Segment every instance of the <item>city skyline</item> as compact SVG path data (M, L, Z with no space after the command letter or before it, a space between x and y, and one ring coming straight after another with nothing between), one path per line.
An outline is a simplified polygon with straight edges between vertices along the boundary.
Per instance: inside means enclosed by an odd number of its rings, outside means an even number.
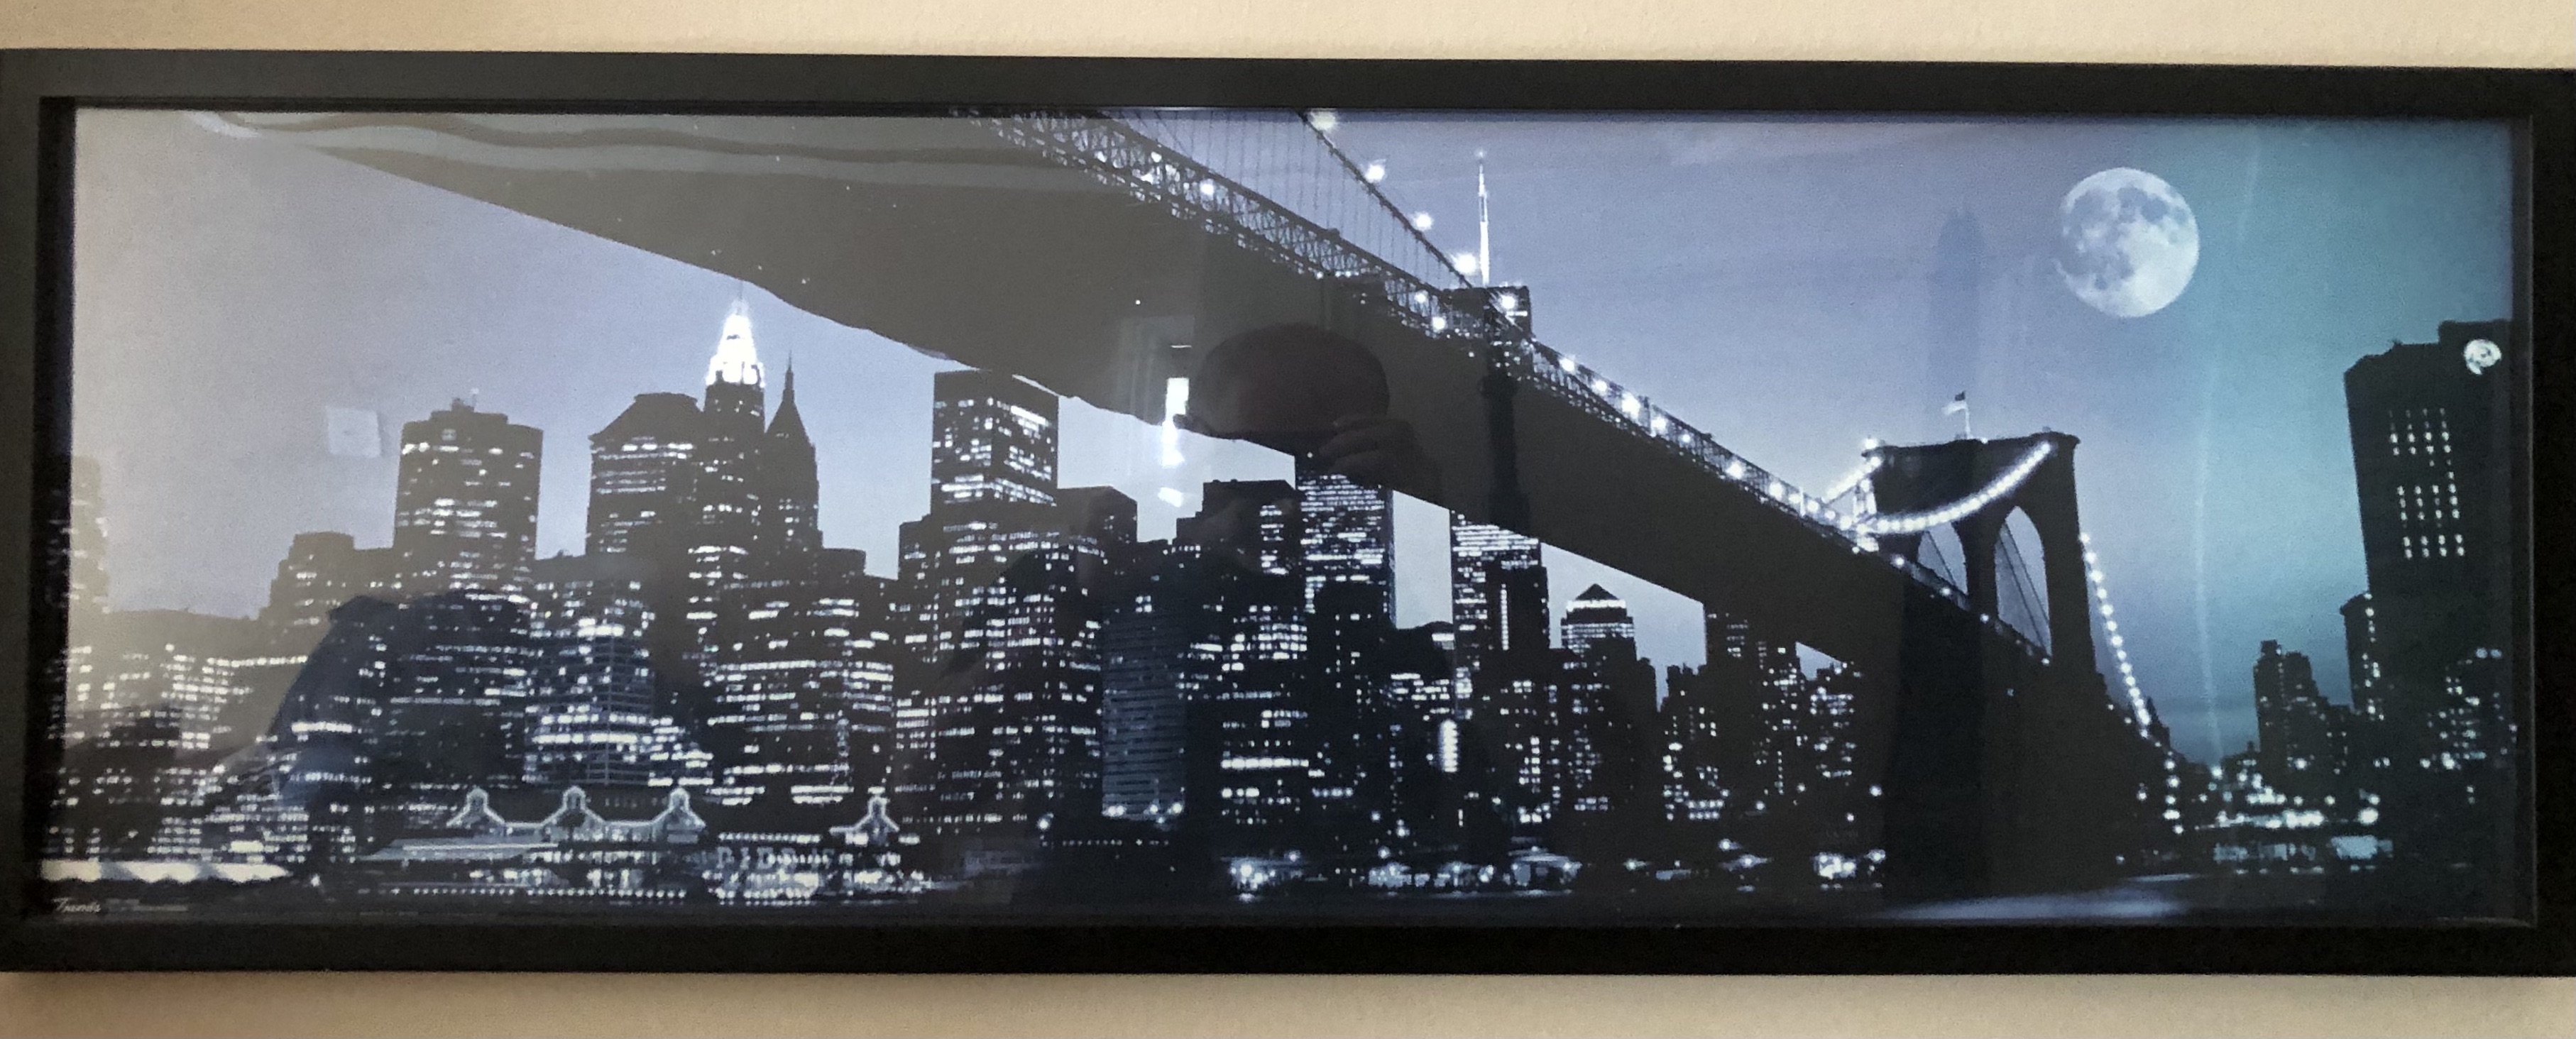
M1840 380L1888 403L1855 408L1856 400L1795 405L1796 421L1731 421L1736 412L1795 403L1830 383L1820 373L1854 371L1811 331L1775 340L1797 346L1752 363L1740 346L1704 352L1728 360L1760 389L1695 406L1690 385L1664 385L1675 358L1625 355L1651 340L1625 331L1599 308L1623 289L1616 271L1633 269L1637 288L1673 284L1668 264L1693 253L1660 246L1590 254L1556 244L1547 236L1584 225L1547 215L1566 210L1547 194L1582 182L1582 169L1620 170L1639 205L1596 210L1585 221L1612 220L1611 227L1631 227L1620 213L1697 212L1709 204L1674 193L1721 173L1727 184L1776 192L1777 179L1851 157L1924 153L1972 157L2003 146L2050 158L2044 166L2084 160L2085 149L2144 163L2195 142L2254 152L2190 153L2193 165L2155 162L2195 199L2213 241L2206 269L2172 311L2139 322L2105 322L2048 282L2032 284L2013 252L2029 241L2035 208L1974 208L1991 248L1988 266L2006 278L1987 289L1989 383L2003 360L2051 325L2038 319L2104 322L2081 334L2133 341L2147 325L2188 326L2187 335L2234 337L2212 323L2219 315L2260 314L2225 277L2247 251L2294 239L2313 249L2331 245L2321 234L2276 226L2289 210L2214 197L2208 184L2253 171L2244 189L2287 193L2302 206L2405 194L2452 207L2418 213L2387 214L2393 222L2377 233L2448 234L2460 244L2380 251L2433 285L2503 284L2484 275L2504 262L2502 248L2473 247L2484 227L2503 221L2501 195L2491 206L2481 164L2504 161L2473 126L2426 130L2457 146L2389 129L2230 123L2243 134L2201 123L2146 126L2133 141L2083 126L2043 132L2020 124L1824 124L1806 129L1756 121L1701 121L1628 128L1616 122L1590 128L1546 119L1494 122L1483 132L1379 116L1347 114L1337 132L1357 155L1387 155L1394 196L1443 218L1433 238L1455 242L1462 205L1472 199L1472 150L1487 144L1498 210L1494 225L1496 263L1507 278L1524 278L1539 287L1539 330L1714 430L1751 456L1811 487L1833 481L1854 456L1861 435L1904 440L1886 425L1939 433L1943 419L1931 405L1945 395L1902 367L1887 377ZM301 364L294 381L317 382L305 419L246 434L259 444L257 467L300 485L333 492L314 496L325 514L301 523L269 518L276 532L208 544L216 534L138 515L121 552L153 551L191 556L187 567L159 564L148 554L126 569L124 592L146 596L140 604L246 612L246 584L212 575L221 570L257 574L296 528L356 529L384 514L365 488L390 476L385 460L348 458L325 453L326 406L387 416L484 390L495 406L550 428L598 428L602 400L646 387L642 373L702 363L694 355L705 324L740 290L731 281L292 149L216 136L167 113L93 113L88 146L142 151L132 161L83 164L99 177L118 170L188 168L187 186L177 193L156 189L153 204L202 208L186 220L208 243L273 241L275 264L226 273L244 286L312 284L298 257L330 255L339 270L317 273L325 282L364 278L365 292L329 293L262 315L249 328L302 329L306 341L327 327L323 343L364 341L384 328L373 313L329 313L309 309L342 297L386 300L395 313L412 315L405 339L431 346L399 374L330 373L345 349L317 344L319 365ZM2190 465L2176 466L2194 452L2216 460L2210 494L2157 494L2120 509L2095 509L2115 575L2207 566L2220 575L2244 571L2252 531L2284 529L2282 515L2318 515L2355 534L2318 541L2310 555L2331 564L2310 578L2233 586L2211 583L2205 601L2168 583L2127 583L2146 691L2174 719L2178 737L2200 755L2216 754L2254 736L2251 688L2235 677L2234 658L2268 637L2319 657L2320 680L2330 697L2342 700L2345 687L2339 655L2329 652L2337 624L2292 600L2287 586L2360 588L2357 525L2333 489L2350 470L2299 455L2296 482L2277 483L2279 472L2225 494L2229 473L2283 455L2284 436L2312 446L2321 428L2334 435L2330 424L2214 423L2219 440L2195 442L2188 427L2154 427L2174 409L2134 416L2153 446L2078 427L2082 414L2050 419L2017 397L2010 380L1976 393L1980 427L2018 431L2015 426L2057 425L2087 436L2087 484L2098 496L2129 482L2142 487L2197 487ZM843 542L888 559L919 462L874 446L860 422L925 422L920 396L898 388L922 384L941 365L867 333L761 303L764 330L780 351L797 355L808 383L846 403L817 416L815 438L827 468L869 475L899 500L857 500L835 487L821 503L822 518ZM100 430L94 440L135 445L145 459L108 458L108 480L127 487L159 487L176 475L141 449L164 414L190 414L206 398L176 391L237 386L246 395L276 393L276 380L256 377L258 367L196 352L146 361L128 353L169 338L226 333L223 320L177 324L151 317L152 308L87 307L77 317L86 343L98 344L76 377L140 382L117 398L77 410L75 423ZM1817 255L1881 256L1860 268L1890 279L1895 292L1872 291L1869 324L1852 326L1866 342L1926 323L1916 275L1952 200L1906 201L1931 208L1918 225L1863 233L1842 217L1812 250ZM1067 404L1068 467L1111 467L1089 480L1125 486L1140 502L1140 523L1155 530L1188 511L1150 496L1160 485L1151 433L1085 405ZM445 355L457 360L513 342L520 329L577 353L644 351L628 362L594 369L605 383L593 394L506 393L501 370L485 367L478 375L435 361ZM2445 288L2437 299L2412 288L2368 293L2372 299L2424 298L2407 313L2372 325L2374 338L2300 336L2349 361L2374 343L2421 334L2435 321L2500 311L2471 295ZM1658 661L1691 662L1698 655L1688 601L1633 582L1615 588L1637 605L1642 637ZM1265 452L1223 442L1193 445L1187 471L1174 481L1187 495L1196 477L1280 478L1284 464ZM570 508L581 473L565 466L545 474L549 493L541 499L543 552L579 547L579 514ZM1399 557L1436 556L1443 522L1435 511L1401 499L1398 505ZM1435 569L1409 566L1398 577L1399 609L1411 620L1436 618L1447 604ZM150 271L155 254L84 261L82 276L119 284L168 284L176 271ZM2427 157L2407 176L2450 177L2438 191L2354 179L2384 155ZM287 221L273 197L253 187L282 180L311 186L318 201L309 214ZM397 214L392 234L370 227L362 238L328 214L341 211ZM2211 360L2183 382L2192 396L2260 383L2219 377ZM2043 355L2029 371L2066 397L2064 352ZM398 258L467 256L501 258L500 264L384 265ZM1891 200L1914 196L1844 182L1825 194ZM2293 508L2253 525L2229 519L2257 501ZM1748 243L1799 241L1760 231L1760 219L1734 236ZM1793 194L1772 196L1769 212L1812 213ZM107 209L98 235L115 238L122 219L152 219ZM1854 425L1850 445L1828 432L1848 414L1874 416ZM1559 601L1610 571L1593 571L1554 590ZM2303 401L2317 401L2313 378L2281 384ZM1865 177L1885 162L1845 163L1837 178ZM1664 291L1672 302L1702 307L1705 290ZM1746 317L1779 307L1759 298L1737 299ZM2193 529L2218 539L2198 547L2174 540ZM2206 500L2215 512L2168 511L2177 503ZM561 420L539 416L530 407L575 409ZM1812 368L1784 362L1825 349ZM2278 351L2256 350L2243 355L2258 363ZM2088 413L2118 406L2108 400L2086 405ZM2150 514L2167 520L2123 529ZM2169 356L2169 348L2148 349L2141 357ZM1555 258L1585 255L1581 268Z
M1849 325L1728 379L1620 351L1597 306L1671 274L1665 253L1529 278L1494 257L1489 183L1546 187L1550 173L1493 159L1543 137L1649 203L1717 163L1753 198L1824 162L1845 194L1901 162L2120 144L2086 125L1820 122L1771 141L1762 123L1489 121L1475 154L1476 244L1411 271L1439 216L1378 185L1461 122L1356 154L1407 119L1321 112L1172 127L1145 117L617 123L567 171L531 174L516 131L433 115L427 166L358 147L390 180L294 150L255 148L172 191L85 181L84 297L74 395L66 725L47 876L112 886L134 870L216 871L245 899L447 900L549 896L720 903L1552 893L1712 912L1767 903L1840 913L2079 889L2156 914L2327 905L2508 912L2517 871L2505 392L2521 330L2488 307L2476 197L2454 206L2381 314L2429 314L2391 339L2258 352L2207 345L2284 318L2257 304L2253 217L2268 138L2135 126L2121 161L2151 161L2157 139L2256 152L2234 197L2180 155L2083 177L2057 229L2093 273L2050 284L2024 224L1979 200L1931 200L1928 260L1868 261L1872 230L1826 219L1805 273L1796 235L1771 250L1803 290L1767 293ZM204 325L172 319L209 288L152 276L190 249L99 252L130 219L259 177L312 184L323 203L235 216L287 252L206 280L287 293ZM276 132L224 116L123 113L101 148L226 149ZM879 141L1048 171L1000 188L886 178ZM2337 124L2267 167L2295 187L2392 145ZM1013 301L977 314L976 248L1026 242ZM2475 126L2397 142L2463 157L2443 177L2483 168ZM671 215L621 207L677 186L739 212ZM803 127L830 145L748 159L741 137ZM372 200L401 215L361 247L338 208ZM1811 435L1851 425L1871 432L1839 463ZM1654 290L1700 315L1739 288ZM1745 302L1729 334L1759 334L1783 314ZM2242 362L2253 399L2218 393L2220 358ZM281 355L320 324L343 330L332 351ZM1650 581L1558 549L1558 539L1656 576ZM2107 386L2030 396L2082 372ZM2290 529L2348 515L2354 536Z

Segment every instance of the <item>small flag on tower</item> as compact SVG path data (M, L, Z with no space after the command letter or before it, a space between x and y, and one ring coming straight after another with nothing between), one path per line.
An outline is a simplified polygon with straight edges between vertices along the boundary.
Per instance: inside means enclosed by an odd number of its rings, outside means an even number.
M1943 408L1943 415L1957 414L1966 411L1969 405L1967 395L1963 390L1955 395L1953 400Z

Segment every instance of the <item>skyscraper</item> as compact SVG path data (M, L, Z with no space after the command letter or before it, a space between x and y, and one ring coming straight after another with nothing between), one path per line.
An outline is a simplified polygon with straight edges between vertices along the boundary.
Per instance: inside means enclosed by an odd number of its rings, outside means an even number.
M1056 398L1033 385L996 373L961 369L934 377L931 510L902 529L902 577L913 602L903 694L898 717L898 793L912 805L921 829L976 842L1021 845L1058 814L1099 812L1100 605L1085 589L1086 560L1101 555L1091 508L1078 518L1057 505L1056 473Z
M819 487L814 446L807 433L796 400L795 372L792 366L786 372L779 405L761 442L753 469L757 516L754 544L756 554L774 561L809 556L823 549L817 514Z
M1571 601L1561 623L1562 643L1565 648L1579 655L1587 655L1595 642L1607 639L1626 640L1632 656L1637 632L1633 618L1624 601L1595 583Z
M642 558L612 552L542 559L532 567L532 613L535 668L529 700L529 731L521 744L524 781L536 786L643 786L656 778L643 753L655 730L655 668L647 643L656 618L647 596L654 571Z
M108 583L105 567L106 536L102 500L102 473L95 459L76 455L71 460L65 553L68 605L74 616L107 609Z
M1185 825L1218 856L1274 856L1305 844L1319 780L1328 780L1319 760L1315 698L1319 693L1310 668L1310 633L1301 558L1304 510L1296 486L1276 481L1217 481L1204 485L1201 512L1177 524L1177 583L1191 594L1201 629L1194 636L1213 675L1188 705Z
M1057 453L1057 400L1050 392L1003 373L970 369L938 373L934 380L932 480L934 506L1006 502L1051 504L1055 501Z
M509 423L505 414L479 411L461 399L448 408L403 426L392 545L401 593L416 596L458 591L515 594L524 589L527 567L534 560L542 431Z
M713 698L703 726L720 778L713 795L735 804L767 794L806 803L838 803L856 792L886 783L893 749L897 666L901 648L894 631L895 612L887 580L866 574L864 553L854 549L817 549L811 554L781 558L720 594L715 649L707 670Z
M1169 824L1180 816L1186 804L1186 726L1192 706L1216 682L1214 621L1193 571L1198 563L1196 546L1154 543L1139 586L1103 617L1100 640L1103 675L1102 763L1103 815Z
M2434 343L2396 345L2353 364L2345 379L2371 609L2375 611L2380 670L2375 692L2394 722L2416 728L2446 708L2444 671L2509 645L2512 561L2510 520L2512 443L2507 401L2513 367L2502 351L2515 340L2510 322L2445 322Z
M1497 654L1509 651L1517 643L1542 643L1547 640L1548 612L1540 542L1535 539L1501 527L1477 523L1451 513L1449 524L1452 609L1458 667L1462 675L1474 672ZM1538 575L1536 582L1512 578Z
M590 437L591 459L586 548L589 553L625 553L652 559L678 573L675 562L683 557L685 532L697 522L693 491L696 481L699 445L704 438L703 418L694 399L679 393L639 393L618 417Z
M1299 457L1297 469L1302 528L1299 563L1307 620L1308 651L1313 664L1307 708L1311 713L1309 748L1317 774L1311 795L1323 829L1363 850L1376 845L1394 820L1384 808L1393 801L1387 739L1394 716L1385 651L1393 634L1392 493L1325 470L1313 458Z
M2324 699L2314 679L2309 659L2301 652L2283 652L2277 641L2265 640L2253 669L2253 690L2259 740L2260 769L2270 786L2319 805L2339 788L2344 756L2344 711Z
M2372 721L2356 734L2365 780L2381 788L2377 825L2399 859L2443 869L2465 865L2481 882L2439 882L2439 896L2456 900L2451 911L2505 916L2524 903L2525 844L2516 811L2515 722L2510 661L2515 564L2512 516L2515 444L2510 404L2519 340L2510 321L2440 324L2434 343L2399 344L2358 361L2344 373L2368 590L2345 607L2347 659L2367 666L2355 674L2354 701Z
M1377 616L1393 616L1392 525L1392 491L1355 482L1349 477L1323 470L1316 461L1300 457L1297 476L1303 511L1302 566L1307 606L1313 611L1326 585L1351 584L1366 589L1363 594L1345 599L1350 607Z
M528 705L537 673L538 655L528 609L522 601L461 590L420 597L404 604L386 632L385 657L368 663L387 676L376 712L364 725L375 764L371 794L409 825L425 825L449 810L469 787L510 785L523 777L522 747L528 732Z
M697 520L688 538L688 606L685 618L692 638L691 661L702 666L714 650L714 627L720 615L720 592L749 577L760 524L760 455L764 440L765 368L758 359L746 303L738 299L724 322L717 348L709 363L701 406L702 438L698 441L691 497Z
M395 578L396 558L392 549L359 549L351 535L331 530L296 534L271 583L269 599L257 619L267 629L279 650L299 655L310 651L328 629L331 612L354 597L389 592Z

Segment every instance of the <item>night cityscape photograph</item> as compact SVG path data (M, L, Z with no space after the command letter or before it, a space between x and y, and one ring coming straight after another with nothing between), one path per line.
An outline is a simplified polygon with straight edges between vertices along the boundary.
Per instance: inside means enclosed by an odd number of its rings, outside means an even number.
M56 914L768 914L910 918L1022 912L1377 920L2348 922L2527 919L2531 911L2516 386L2513 135L2501 122L1980 119L1157 110L834 117L82 111L75 126L71 394L54 567L63 620L42 833L44 897Z

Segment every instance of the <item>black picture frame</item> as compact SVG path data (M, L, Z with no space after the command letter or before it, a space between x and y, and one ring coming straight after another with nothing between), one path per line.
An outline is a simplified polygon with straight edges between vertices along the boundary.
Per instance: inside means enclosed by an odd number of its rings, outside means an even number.
M2576 541L2545 536L2576 523L2576 270L2576 74L2571 71L1963 64L1292 60L640 54L12 51L0 54L0 654L0 858L0 968L49 970L359 969L386 970L1597 973L1873 973L2098 972L2539 975L2576 973L2576 664ZM59 918L36 903L39 812L30 782L51 701L43 651L63 636L59 590L45 580L39 534L60 509L67 474L70 120L83 106L816 114L979 106L1049 108L1156 106L1570 111L1577 110L2474 118L2508 120L2517 127L2520 273L2514 316L2530 333L2529 470L2519 510L2528 545L2527 689L2525 810L2536 835L2536 920L2530 925L1867 925L1843 923L1533 926L1151 922L1105 914L961 917L941 924L470 916L261 923Z

